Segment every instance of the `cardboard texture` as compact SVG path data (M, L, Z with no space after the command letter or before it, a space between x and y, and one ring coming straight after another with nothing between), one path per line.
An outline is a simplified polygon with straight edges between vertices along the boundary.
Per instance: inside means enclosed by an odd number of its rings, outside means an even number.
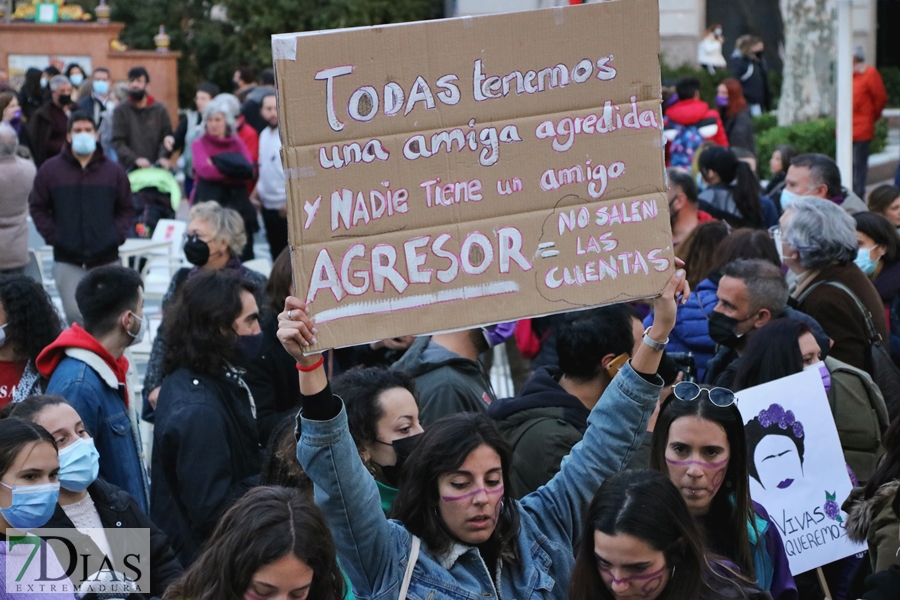
M658 0L618 1L501 15L344 30L273 36L295 289L308 299L318 328L316 351L398 336L453 330L658 295L674 268L665 181L660 98Z

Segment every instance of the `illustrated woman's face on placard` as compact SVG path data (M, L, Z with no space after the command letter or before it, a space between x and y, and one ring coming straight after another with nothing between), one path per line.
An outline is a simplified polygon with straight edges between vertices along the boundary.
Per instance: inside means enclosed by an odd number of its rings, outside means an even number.
M781 489L787 489L797 480L803 477L801 460L797 447L792 439L786 435L770 434L761 439L755 449L753 459L758 475L759 482L765 490Z

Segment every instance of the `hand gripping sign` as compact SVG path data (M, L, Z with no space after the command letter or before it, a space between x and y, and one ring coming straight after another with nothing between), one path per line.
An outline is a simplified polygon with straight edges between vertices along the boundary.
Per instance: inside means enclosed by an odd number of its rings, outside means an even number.
M402 335L451 330L653 296L663 288L674 267L665 183L660 108L658 8L655 0L619 1L510 14L334 31L273 36L295 290L309 301L318 328L316 351Z

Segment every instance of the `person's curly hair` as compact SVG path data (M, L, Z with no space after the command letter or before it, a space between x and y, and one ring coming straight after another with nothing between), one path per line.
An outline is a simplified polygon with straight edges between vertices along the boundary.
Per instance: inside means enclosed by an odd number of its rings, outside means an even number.
M254 293L255 289L253 285L242 280L238 274L229 270L201 271L189 278L174 301L166 307L163 322L166 344L163 360L163 373L169 374L182 367L197 373L218 374L233 357L238 336L233 329L233 324L243 310L241 291Z
M58 337L62 329L60 318L48 294L41 285L25 275L15 274L11 275L0 275L0 303L6 315L6 323L5 332L8 344L12 344L17 357L31 361L35 360L42 350Z

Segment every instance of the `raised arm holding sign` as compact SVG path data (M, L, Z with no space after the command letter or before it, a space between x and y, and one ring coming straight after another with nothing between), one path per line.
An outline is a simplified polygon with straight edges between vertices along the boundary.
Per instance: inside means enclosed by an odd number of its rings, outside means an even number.
M661 130L658 49L658 10L654 0L637 0L553 10L273 37L295 285L305 291L319 334L311 352L403 335L446 331L658 295L674 268L667 206Z

